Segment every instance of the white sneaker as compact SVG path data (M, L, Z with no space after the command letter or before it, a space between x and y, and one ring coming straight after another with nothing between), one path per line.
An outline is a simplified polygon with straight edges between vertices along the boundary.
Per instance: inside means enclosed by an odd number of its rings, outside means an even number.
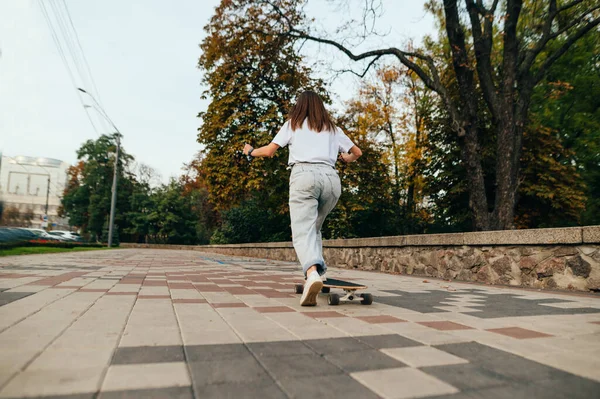
M324 283L327 279L327 274L326 272L320 276L321 279Z
M323 286L323 282L322 282L318 272L312 272L307 278L303 291L303 294L300 302L301 306L316 306L317 302L317 297Z

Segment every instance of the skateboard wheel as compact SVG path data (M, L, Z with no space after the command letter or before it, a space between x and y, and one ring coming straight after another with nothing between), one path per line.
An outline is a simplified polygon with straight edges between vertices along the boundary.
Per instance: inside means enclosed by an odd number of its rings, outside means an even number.
M330 287L323 287L321 291L323 292L321 293L329 293L330 291Z
M328 304L333 306L338 305L339 305L340 301L340 297L338 294L332 293L334 294L330 294L328 298Z
M361 304L366 305L371 305L373 301L373 297L371 294L365 293L367 294L362 294L361 297L362 297Z
M295 293L298 294L302 294L303 292L303 288L305 287L301 284L296 284L295 287Z

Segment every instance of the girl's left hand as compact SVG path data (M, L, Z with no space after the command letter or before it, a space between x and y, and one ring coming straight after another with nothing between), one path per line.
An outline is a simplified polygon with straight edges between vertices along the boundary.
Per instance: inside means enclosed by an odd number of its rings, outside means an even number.
M253 147L251 145L247 144L245 144L243 151L244 155L248 155L248 153Z

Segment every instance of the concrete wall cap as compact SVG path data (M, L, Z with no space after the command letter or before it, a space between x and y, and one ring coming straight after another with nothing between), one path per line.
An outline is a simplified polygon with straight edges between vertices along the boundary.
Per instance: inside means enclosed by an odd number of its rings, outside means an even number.
M600 243L600 226L536 229L492 231L458 233L376 237L348 239L323 240L323 246L331 248L352 247L388 247L411 246L455 246L470 245L474 246L489 245L542 245L565 244ZM254 243L194 246L200 248L227 248L231 249L240 248L293 248L292 242L270 242L268 243ZM167 248L172 246L157 244L123 244L124 247L137 245L147 248Z
M600 243L600 226L586 226L588 227L583 227L583 243Z

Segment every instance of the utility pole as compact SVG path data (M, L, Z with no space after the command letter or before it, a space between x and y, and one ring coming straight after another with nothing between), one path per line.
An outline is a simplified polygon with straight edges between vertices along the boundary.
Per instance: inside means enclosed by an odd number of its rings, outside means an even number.
M112 125L116 132L116 141L117 145L116 152L114 167L113 183L112 187L111 206L110 214L109 219L109 224L108 241L107 245L109 248L112 246L113 238L114 222L116 203L117 190L118 172L118 166L120 150L120 139L121 135L119 130L108 116L102 107L90 93L81 88L76 88L81 92L86 94L93 100L97 107L95 107L98 112Z
M112 245L113 231L114 225L114 221L116 202L117 191L118 173L118 168L120 149L120 135L118 132L116 136L117 137L116 141L117 143L115 160L112 190L111 207L109 222L108 243L109 249Z
M48 211L49 200L50 186L50 176L49 174L47 181L47 191L45 208L45 212L46 220L48 224L46 225L46 229L48 229L49 222Z

